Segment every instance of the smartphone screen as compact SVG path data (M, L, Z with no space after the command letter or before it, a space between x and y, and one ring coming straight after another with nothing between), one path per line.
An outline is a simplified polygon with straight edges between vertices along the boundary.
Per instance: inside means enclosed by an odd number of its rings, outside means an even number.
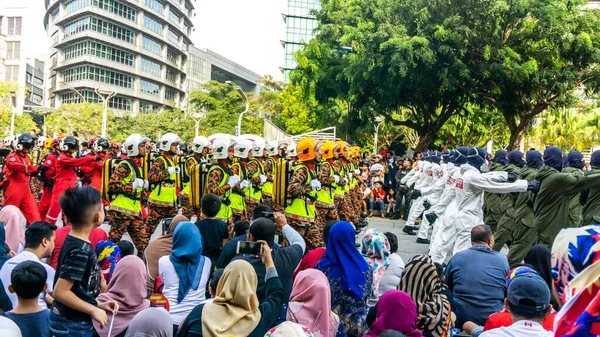
M245 254L258 255L262 255L262 246L261 244L257 242L247 241L238 241L237 246L237 254Z

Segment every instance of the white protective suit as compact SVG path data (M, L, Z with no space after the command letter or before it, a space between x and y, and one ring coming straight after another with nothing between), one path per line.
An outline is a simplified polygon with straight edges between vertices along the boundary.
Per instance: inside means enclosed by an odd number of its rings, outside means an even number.
M483 225L483 198L484 192L503 194L514 192L527 192L528 184L526 180L518 180L512 183L507 183L508 176L508 172L492 172L483 174L476 168L469 164L465 164L460 167L461 178L457 179L456 184L456 213L450 217L448 213L450 209L446 212L444 222L448 221L444 229L439 242L439 249L434 253L432 253L432 258L435 262L444 263L448 252L453 248L453 255L461 251L468 249L471 245L470 237L472 228L479 225Z
M432 205L432 207L424 212L419 232L417 236L418 238L427 239L430 224L426 217L427 214L433 213L437 215L438 217L434 224L434 232L432 232L432 246L433 242L434 234L436 234L436 228L440 228L436 224L445 212L448 206L455 197L455 178L452 176L460 169L452 163L442 164L442 173L438 182L435 183L441 183L443 189L441 195L435 199L427 199ZM435 200L435 202L431 201Z
M414 190L418 190L421 192L421 196L414 200L410 209L406 224L407 227L418 228L415 224L416 220L425 209L423 202L428 199L428 196L436 197L438 200L443 190L443 180L441 185L435 183L439 180L438 176L441 171L440 165L432 162L427 162L424 166L424 175L420 182L416 182Z

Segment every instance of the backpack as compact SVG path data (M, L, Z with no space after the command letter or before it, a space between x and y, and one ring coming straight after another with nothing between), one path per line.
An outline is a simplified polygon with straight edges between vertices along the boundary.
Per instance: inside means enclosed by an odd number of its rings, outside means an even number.
M199 163L194 165L190 169L190 175L189 177L191 186L190 193L190 205L195 208L200 209L201 207L201 199L204 194L207 193L208 183L208 172L212 165L208 163Z
M293 166L294 166L292 161L281 158L277 160L276 166L274 170L273 189L273 202L278 205L285 207L289 204L290 201L287 193L289 184L293 173Z
M186 184L190 182L190 176L186 171L186 163L190 160L194 160L195 164L199 163L198 162L193 156L194 155L188 155L190 156L178 157L175 160L176 165L180 168L180 173L181 174L177 175L176 181L176 185L179 190L182 190L185 186Z
M102 174L101 195L102 199L108 202L112 202L116 198L119 193L113 193L109 192L109 185L110 179L113 173L118 166L124 161L128 162L133 169L133 179L142 178L141 172L135 163L132 159L127 159L114 158L105 160L103 167Z

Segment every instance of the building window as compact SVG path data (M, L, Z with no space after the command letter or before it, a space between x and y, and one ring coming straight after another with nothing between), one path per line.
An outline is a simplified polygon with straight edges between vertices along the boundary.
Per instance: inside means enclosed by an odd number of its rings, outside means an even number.
M22 25L22 18L20 17L8 17L8 26L7 35L10 36L19 36L21 35Z
M142 48L146 50L158 55L161 55L162 51L162 45L154 40L145 36L143 36L143 41Z
M175 103L177 96L177 92L175 89L167 88L166 87L165 94L165 99L173 104L175 104Z
M102 9L122 17L132 21L136 21L137 11L131 7L127 6L120 2L113 0L93 0L94 6Z
M133 66L135 58L133 54L96 42L85 41L70 46L64 49L63 53L65 61L66 60L85 55L91 55L130 66Z
M144 15L144 27L160 35L164 34L163 33L163 26L161 23L146 15Z
M50 21L52 24L56 22L59 17L59 9L58 7L50 13Z
M27 72L26 73L26 84L31 84L33 80L33 75L31 73Z
M89 16L81 19L74 21L70 23L65 26L64 31L65 37L69 37L84 31L89 30L90 20Z
M31 101L36 104L41 104L42 100L42 96L34 93L31 98Z
M144 80L140 80L140 91L143 93L150 95L156 96L158 97L160 93L160 87L158 84Z
M18 81L18 77L19 67L18 65L7 65L9 66L5 66L5 81L11 81L15 82Z
M160 110L160 106L156 104L150 103L148 102L140 101L140 112L143 113L156 113Z
M170 29L168 31L168 38L172 43L177 44L179 43L179 38L178 34L177 34Z
M91 0L70 0L65 3L65 9L67 14L70 14L74 12L89 6L91 5Z
M175 85L177 85L178 75L177 71L173 69L167 67L166 76L166 80L171 83Z
M33 80L33 85L37 87L42 88L43 86L43 80L37 77L34 77Z
M176 25L179 26L180 22L180 17L171 9L169 9L169 13L168 16L170 21Z
M161 68L160 64L154 62L148 59L144 58L142 58L141 62L141 66L142 70L149 73L158 76L162 75L161 74Z
M90 80L118 86L130 89L133 87L133 77L113 71L102 68L91 66L80 66L66 70L63 74L63 78L65 83L84 80Z
M14 42L6 42L6 46L7 50L6 53L6 59L19 59L20 57L20 42L16 41Z
M128 29L122 27L111 22L94 17L85 17L68 24L65 28L65 38L90 29L103 34L129 43L135 43L136 33Z
M167 50L167 61L171 63L176 66L178 66L178 52L174 49L169 47Z
M131 99L117 95L110 99L109 104L108 104L111 109L129 111L133 110L132 109ZM94 103L102 103L102 100L91 90L81 89L77 91L85 98L85 102ZM61 100L63 104L76 103L82 103L81 98L76 94L72 92L68 92L61 95Z
M157 0L145 0L144 2L146 6L147 6L156 12L162 15L164 12L164 5L161 1Z

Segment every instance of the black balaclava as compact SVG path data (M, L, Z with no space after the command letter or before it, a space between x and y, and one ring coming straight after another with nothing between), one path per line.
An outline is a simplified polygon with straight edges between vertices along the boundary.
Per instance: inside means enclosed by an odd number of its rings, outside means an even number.
M509 164L511 164L521 168L523 167L525 163L523 159L523 155L522 151L514 150L508 153L508 160Z
M542 155L539 151L533 150L531 150L527 152L526 157L526 163L527 167L534 169L538 169L539 167L543 166Z
M455 161L457 166L458 164L459 166L467 163L467 157L469 148L467 147L460 147L455 151L457 152Z
M559 171L559 173L562 169L563 163L563 154L561 150L558 148L552 146L545 149L543 158L545 167L546 166L551 167Z
M591 156L591 160L590 163L592 167L600 167L600 150L596 150L598 151L594 151Z
M476 168L482 172L487 172L489 169L487 161L487 151L482 148L477 147L475 148L470 148L467 157L468 164Z
M496 151L493 159L492 162L504 165L508 164L508 152L505 150L500 150Z
M582 153L577 151L573 151L568 154L567 159L568 157L568 163L569 167L571 167L579 169L583 169L585 165L584 157Z

